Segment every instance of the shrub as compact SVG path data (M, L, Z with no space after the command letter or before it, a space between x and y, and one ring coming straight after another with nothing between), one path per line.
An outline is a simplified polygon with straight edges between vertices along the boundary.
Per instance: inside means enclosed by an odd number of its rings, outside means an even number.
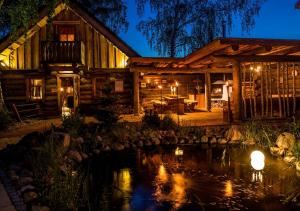
M171 116L170 112L169 114L168 112L163 118L160 125L161 129L166 130L175 130L179 127L178 126Z
M107 127L109 128L119 120L120 113L119 112L119 106L117 103L118 98L112 92L112 90L109 85L106 85L103 91L104 96L98 101L96 108L95 117Z
M297 159L298 161L300 158L300 143L296 143L294 146L293 150L293 154Z
M259 144L266 147L269 146L273 146L276 140L276 139L280 133L280 130L279 130L274 127L273 127L268 123L266 123L262 121L258 121L252 120L254 121L249 121L244 128L243 135L244 139L247 140L251 140L251 139L255 141Z
M1 111L0 112L0 131L7 129L8 127L12 122L12 120L8 112L4 110L3 110Z
M299 121L295 121L297 120L293 117L292 121L287 122L285 126L286 130L291 133L297 138L300 138L300 126Z
M151 112L146 112L143 118L142 119L142 128L147 128L158 129L160 126L160 119L157 112L155 112L149 111Z
M62 126L65 131L66 132L70 134L71 136L76 137L78 136L84 123L84 116L81 116L79 112L75 112L75 113L69 116L63 116L62 119Z

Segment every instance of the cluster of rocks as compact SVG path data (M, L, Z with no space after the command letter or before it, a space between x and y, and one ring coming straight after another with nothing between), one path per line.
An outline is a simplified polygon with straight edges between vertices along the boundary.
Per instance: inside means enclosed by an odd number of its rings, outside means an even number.
M22 196L24 202L27 206L27 208L30 207L32 211L48 211L51 209L47 208L49 207L36 205L38 196L37 190L33 184L34 180L34 176L32 171L29 170L18 165L10 165L7 171L7 175L11 182L14 186L16 190L15 196L16 195Z
M289 164L294 165L295 165L296 169L296 170L300 171L300 162L296 157L293 152L295 145L297 142L297 141L294 135L290 133L286 132L285 132L281 134L277 138L275 146L270 147L270 151L272 155L283 158L284 161Z
M205 133L201 135L197 136L192 132L188 133L181 134L172 130L165 131L155 130L149 130L141 132L137 132L135 140L128 139L121 141L113 141L109 139L100 136L96 136L96 144L91 151L87 154L76 150L70 150L66 155L71 159L80 162L85 159L94 154L100 154L101 152L116 151L121 151L127 149L134 149L162 145L162 146L175 145L188 145L207 144L214 145L237 144L241 143L242 137L239 127L233 126L227 130L223 129L216 132L216 130L207 129ZM87 144L85 143L89 141L85 138L81 137L75 138L71 138L69 134L65 134L64 139L63 145L67 147L73 142L80 145ZM246 144L256 144L250 141Z

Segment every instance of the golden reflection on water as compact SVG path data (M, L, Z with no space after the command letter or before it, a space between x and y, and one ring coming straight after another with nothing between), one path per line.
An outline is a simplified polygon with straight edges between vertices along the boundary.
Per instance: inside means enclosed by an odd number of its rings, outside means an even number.
M155 185L156 187L154 195L155 197L158 202L167 201L173 201L174 203L174 208L178 208L187 201L186 192L186 191L189 187L190 186L187 178L185 178L184 174L180 173L175 173L169 174L165 168L163 164L161 164L158 169L158 173L155 179Z
M123 198L124 200L124 202L122 206L122 210L130 210L130 198L132 190L131 180L132 181L130 170L128 168L124 168L117 172L116 170L113 174L113 183L116 189L113 191L114 198Z
M233 192L232 181L231 180L227 180L225 184L225 188L224 192L226 197L232 197L233 196Z
M165 168L163 164L161 164L159 168L158 175L158 179L159 179L161 183L166 183L168 180L168 175Z
M177 208L181 206L186 200L186 191L188 184L187 186L187 181L182 174L176 173L177 174L172 174L173 183L173 187L172 190L170 194L171 198L175 201L175 207Z

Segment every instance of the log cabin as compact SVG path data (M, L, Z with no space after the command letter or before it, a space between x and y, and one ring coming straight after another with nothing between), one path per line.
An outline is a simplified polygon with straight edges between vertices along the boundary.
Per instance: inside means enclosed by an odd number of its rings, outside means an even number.
M157 58L142 57L103 24L79 6L74 4L58 4L49 23L46 10L40 11L40 20L26 32L13 41L8 36L0 41L0 78L5 102L8 108L15 104L34 103L39 104L45 117L58 116L81 105L81 109L88 108L103 96L103 88L108 84L119 98L118 103L123 106L122 113L133 113L138 116L143 110L150 108L162 113L169 111L180 113L202 111L210 111L215 108L232 111L234 120L261 118L268 119L285 118L299 115L300 91L300 40L261 39L235 38L219 38L183 58Z
M104 86L108 84L112 89L115 94L119 96L119 103L124 105L124 113L132 112L132 79L133 75L126 66L128 58L140 56L115 34L93 16L76 4L65 4L61 3L56 6L53 16L49 22L47 8L40 11L38 22L34 25L25 33L13 41L9 36L0 41L0 75L4 98L6 104L9 108L14 104L19 104L34 103L39 104L45 117L56 116L69 109L68 105L75 108L79 105L83 107L91 104L101 97Z

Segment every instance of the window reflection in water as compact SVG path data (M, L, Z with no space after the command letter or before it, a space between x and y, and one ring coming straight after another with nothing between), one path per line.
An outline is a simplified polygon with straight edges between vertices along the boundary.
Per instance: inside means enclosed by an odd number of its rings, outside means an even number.
M227 180L225 183L225 188L224 193L226 194L223 194L227 197L232 197L233 196L233 192L232 181L231 180Z
M158 169L158 173L156 177L155 178L155 191L154 195L156 199L158 202L169 201L173 201L174 205L174 208L178 208L187 202L186 190L190 187L188 180L184 175L183 173L173 173L169 174L165 168L166 167L162 164L161 164Z
M121 169L121 170L117 172L115 171L113 174L113 179L114 193L113 191L114 198L120 199L124 199L123 208L123 210L128 210L130 206L130 201L132 189L131 180L132 180L130 170L127 168L123 169Z

